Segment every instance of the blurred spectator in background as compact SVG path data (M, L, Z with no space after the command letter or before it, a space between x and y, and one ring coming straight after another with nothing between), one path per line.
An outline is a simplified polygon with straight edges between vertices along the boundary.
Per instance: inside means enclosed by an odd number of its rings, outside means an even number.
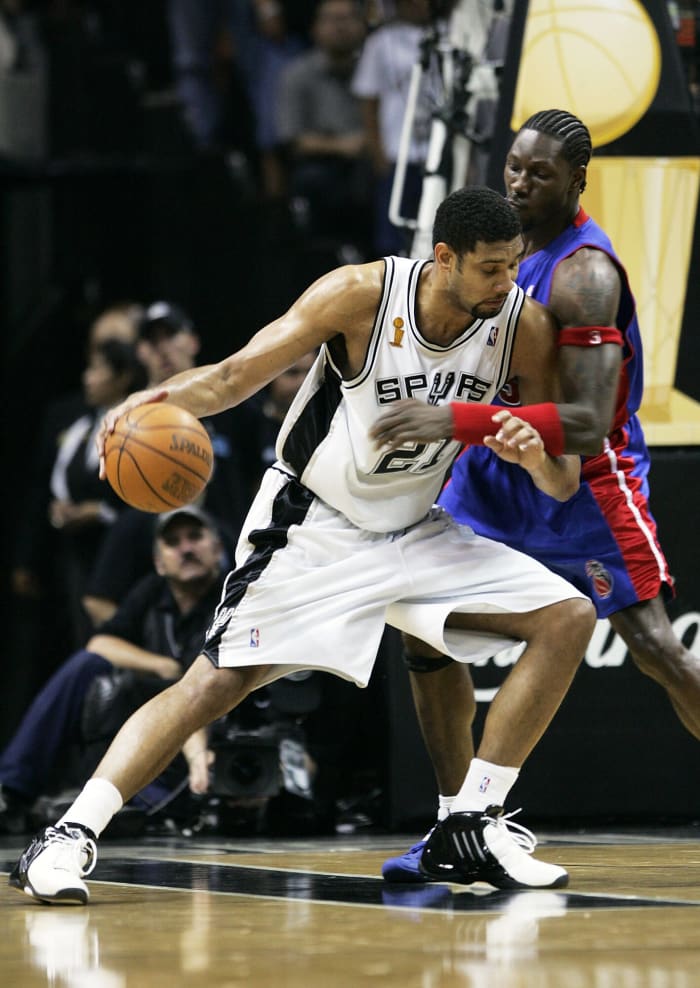
M228 566L232 558L237 536L262 470L258 446L259 410L233 409L203 420L211 439L215 458L213 475L199 501L214 518L219 526ZM137 581L151 569L155 515L125 507L103 541L86 584L83 603L95 626L111 617L124 596ZM156 301L147 308L139 326L138 352L147 370L149 385L158 384L172 375L194 367L202 343L190 317L182 308L170 301Z
M376 256L407 253L408 233L389 222L389 206L402 129L406 114L411 73L421 58L421 43L432 21L430 0L395 0L396 18L382 24L366 38L352 84L352 92L361 99L367 143L372 157L375 174L375 200L374 251ZM422 169L427 153L433 111L441 104L441 85L436 65L431 64L423 73L413 120L401 211L404 217L416 218L422 185ZM435 30L444 30L444 22L436 22Z
M48 125L47 102L47 55L41 34L40 20L33 9L35 5L25 0L0 0L0 156L16 159L35 159L46 153Z
M332 242L353 244L364 254L369 248L371 236L371 172L359 102L349 88L366 31L361 8L357 0L319 0L312 28L313 48L291 60L281 72L277 94L277 114L279 138L286 150L292 211L302 232L307 236Z
M700 18L700 6L696 0L670 0L667 4L671 21L688 85L689 92L694 112L700 116L700 51L698 45L698 34Z
M68 427L89 411L84 390L80 388L63 394L43 404L40 409L23 469L28 473L26 487L16 501L17 509L12 528L8 527L8 535L12 549L12 562L9 576L10 618L6 629L5 652L7 660L3 691L0 695L0 738L7 737L24 707L51 670L51 655L64 654L74 646L69 619L55 561L60 532L49 524L48 513L52 469ZM87 330L85 346L86 358L94 346L109 339L117 339L125 343L134 342L142 308L134 302L113 304L96 317ZM60 379L60 370L53 366L47 382L55 389ZM17 389L15 400L8 395L10 408L27 399ZM76 332L73 326L65 332Z
M64 430L76 419L88 410L84 387L60 396L49 403L44 413L35 462L38 467L42 464L52 464ZM144 309L138 303L130 301L113 304L99 314L89 326L86 343L86 353L88 357L95 347L109 340L115 340L130 344L136 344L138 328ZM34 483L33 488L44 486L43 483ZM45 473L48 479L48 468Z
M308 45L308 29L316 0L295 0L288 2L273 0L168 0L167 17L174 81L188 129L196 148L205 151L225 151L230 149L232 124L235 130L237 122L231 118L250 115L261 190L267 197L279 197L285 193L285 176L279 152L275 105L278 77L284 66Z
M82 606L85 579L92 567L100 541L107 527L113 523L124 504L97 476L97 461L93 438L97 427L107 409L147 383L146 371L138 359L134 344L108 338L91 345L83 375L83 391L86 410L59 432L55 432L55 422L50 424L54 445L46 441L39 447L42 461L36 465L37 479L21 530L13 579L15 593L24 594L39 593L42 570L50 554L53 559L53 571L46 579L51 580L70 621L70 635L72 647L82 646L93 627ZM55 539L49 538L53 529Z
M66 541L65 536L72 529L94 527L85 517L93 509L70 507L65 503L68 494L77 502L85 501L82 493L113 503L113 499L102 484L96 485L93 471L86 462L91 453L88 442L76 441L77 433L84 429L88 432L101 415L100 408L118 400L118 393L126 388L126 394L146 376L133 348L142 309L136 303L126 302L111 306L98 315L89 328L86 347L87 365L83 373L83 388L78 392L71 392L50 402L45 409L30 469L31 479L17 528L11 586L21 605L14 618L24 621L26 636L22 631L24 657L30 665L40 616L33 611L41 599L41 623L47 625L60 610L58 603L66 588L53 563ZM76 619L74 597L71 612L72 631L66 630L65 645L70 648L81 643L75 637L88 632L80 608ZM68 456L69 431L72 445L83 450L81 455ZM94 534L103 530L106 520L95 522ZM82 522L67 518L72 513L84 513ZM89 475L88 486L82 487L85 475ZM111 511L105 502L105 517ZM62 521L68 522L61 533Z
M201 151L224 150L230 141L226 126L231 96L231 64L234 59L238 70L242 69L253 39L254 25L250 0L168 0L166 9L174 84L181 105L184 121L195 148Z
M285 66L310 44L308 36L312 16L317 0L252 0L255 28L250 47L247 51L244 67L254 119L255 141L259 157L260 181L263 195L270 199L284 198L287 192L286 175L280 151L276 104L280 76Z

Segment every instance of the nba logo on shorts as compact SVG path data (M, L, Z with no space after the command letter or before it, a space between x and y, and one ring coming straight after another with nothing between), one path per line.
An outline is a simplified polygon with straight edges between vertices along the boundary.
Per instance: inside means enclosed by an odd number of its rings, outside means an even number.
M260 641L259 642L260 637L259 628L251 628L250 633L250 647L255 648L259 647Z
M479 790L481 793L485 793L489 786L491 781L490 777L484 776L481 781L479 785Z

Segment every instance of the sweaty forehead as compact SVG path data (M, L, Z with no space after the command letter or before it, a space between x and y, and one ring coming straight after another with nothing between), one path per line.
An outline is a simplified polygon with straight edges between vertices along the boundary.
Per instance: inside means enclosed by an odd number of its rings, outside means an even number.
M525 157L545 161L554 161L560 158L560 154L563 142L551 136L530 129L526 129L517 134L511 146L510 153L519 157Z

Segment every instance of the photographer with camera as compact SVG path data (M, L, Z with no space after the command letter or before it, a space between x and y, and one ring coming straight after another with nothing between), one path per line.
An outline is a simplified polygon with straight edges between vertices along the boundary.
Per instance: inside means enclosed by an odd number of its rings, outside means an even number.
M206 629L221 595L223 551L217 527L211 516L196 506L186 506L156 517L153 551L155 571L137 582L115 613L81 649L63 663L32 702L0 760L0 833L24 833L34 824L36 799L69 783L70 748L79 746L80 772L93 770L117 731L134 710L183 674L200 652ZM318 676L301 674L263 689L231 716L212 726L211 739L204 729L193 734L174 763L131 801L141 823L166 807L181 822L240 830L258 829L275 819L274 827L300 825L314 825L312 777L316 767L307 753L299 721L320 703ZM216 816L207 812L207 804L176 798L187 789L200 797L209 792L217 806Z
M31 824L31 808L37 798L65 783L66 755L76 741L82 748L82 759L96 764L114 734L135 708L183 674L199 653L208 622L219 598L223 581L222 549L217 529L211 517L197 507L189 506L158 516L153 551L155 571L138 582L113 616L89 639L86 648L73 653L58 669L33 700L11 740L0 756L0 833L23 833ZM197 733L183 751L187 760L191 789L205 789L211 754L206 754L206 735Z

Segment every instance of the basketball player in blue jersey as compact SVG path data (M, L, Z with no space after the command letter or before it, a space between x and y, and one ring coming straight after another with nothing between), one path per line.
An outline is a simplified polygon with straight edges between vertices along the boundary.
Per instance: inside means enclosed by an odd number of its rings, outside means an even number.
M249 692L299 669L321 669L366 686L386 622L459 661L471 661L515 640L528 643L490 710L478 754L489 779L466 777L451 816L463 845L484 847L477 862L459 868L436 846L432 863L462 882L481 880L506 888L560 887L569 880L565 869L533 858L534 837L503 815L502 806L521 766L555 714L583 657L596 617L588 597L530 557L472 533L433 505L461 444L451 439L379 450L368 434L382 407L416 393L436 403L455 401L476 409L492 400L515 371L525 397L546 420L556 396L556 325L547 309L531 299L514 283L522 248L521 221L500 194L475 187L452 193L437 210L431 260L390 257L364 265L342 267L320 278L283 315L258 332L244 348L219 363L180 373L159 387L133 395L106 415L98 442L100 453L119 416L143 403L167 399L199 416L213 415L244 400L316 347L320 352L294 400L277 438L277 462L266 472L249 514L202 652L181 680L139 710L125 725L68 813L34 839L10 876L10 884L42 901L85 903L89 895L83 879L95 862L95 841L116 811L171 761L187 739L200 732L205 753L205 727L235 707ZM549 455L534 425L502 408L497 419L503 439L484 439L490 448L514 462L551 496L566 499L579 487L579 458Z
M607 236L579 205L591 152L590 134L584 124L566 111L550 110L535 114L520 129L507 156L504 174L507 198L522 219L525 248L517 279L526 292L547 305L558 319L563 403L551 417L548 427L559 434L561 444L552 448L581 453L581 487L567 503L556 503L483 446L470 445L455 464L450 481L438 501L457 519L479 533L529 553L590 596L600 618L607 618L624 641L637 667L664 687L683 725L700 739L700 663L674 635L662 598L673 585L648 504L649 455L637 415L642 393L642 348L634 301L626 274ZM471 724L475 709L468 668L434 661L421 643L407 641L406 652L417 709L441 793L439 816L445 816L473 753L465 724ZM460 427L460 410L400 402L380 420L373 433L382 444L458 436L470 442L469 428ZM385 863L384 876L393 881L427 880L419 865L423 841L405 855ZM517 403L517 378L500 397L510 407ZM454 701L455 695L464 698L462 711Z

